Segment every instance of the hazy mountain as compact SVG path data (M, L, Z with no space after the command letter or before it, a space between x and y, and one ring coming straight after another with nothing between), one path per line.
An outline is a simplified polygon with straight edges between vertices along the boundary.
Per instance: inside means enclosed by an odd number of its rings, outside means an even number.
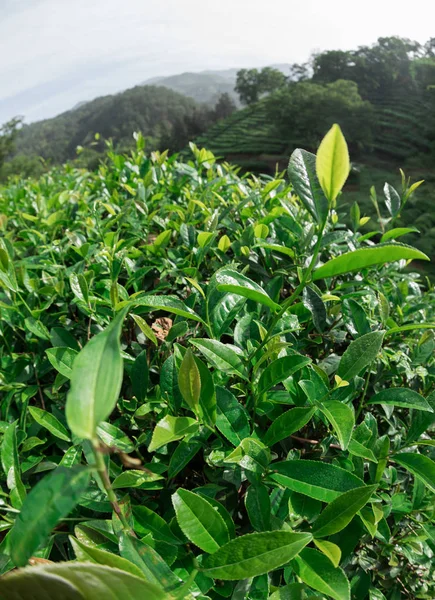
M187 72L166 77L156 77L144 81L142 85L158 85L163 86L195 99L196 101L214 105L217 100L222 93L228 93L238 104L238 96L234 90L238 69L237 68L222 70L210 70L199 72ZM270 65L280 70L288 76L290 64L284 64Z

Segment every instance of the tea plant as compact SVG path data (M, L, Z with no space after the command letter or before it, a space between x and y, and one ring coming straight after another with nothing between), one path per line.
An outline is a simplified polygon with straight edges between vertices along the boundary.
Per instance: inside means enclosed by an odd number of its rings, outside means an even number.
M350 169L346 142L336 124L321 143L317 156L297 149L290 159L287 182L281 174L275 178L239 177L235 167L217 164L212 153L192 146L194 160L184 163L159 152L146 157L141 136L137 136L137 151L128 157L109 152L110 161L95 173L63 167L34 182L13 180L1 192L0 282L2 483L0 565L0 598L220 599L366 599L433 598L435 590L433 565L435 469L431 432L434 422L434 293L431 283L409 270L409 261L428 259L422 252L394 240L407 232L394 222L418 185L404 179L401 192L387 185L385 203L391 217L382 221L383 236L358 231L369 220L353 205L351 230L340 223L341 191Z

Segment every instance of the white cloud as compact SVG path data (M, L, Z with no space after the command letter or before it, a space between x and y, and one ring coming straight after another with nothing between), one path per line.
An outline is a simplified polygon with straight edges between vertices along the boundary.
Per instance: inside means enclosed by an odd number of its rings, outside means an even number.
M405 13L397 0L367 0L356 5L345 0L224 0L11 0L0 0L0 122L18 113L24 113L28 120L42 118L70 108L79 101L130 87L152 76L173 74L182 71L260 65L269 63L303 61L313 49L350 48L373 42L380 36L399 35L423 42L434 34L435 3L431 0L415 0Z

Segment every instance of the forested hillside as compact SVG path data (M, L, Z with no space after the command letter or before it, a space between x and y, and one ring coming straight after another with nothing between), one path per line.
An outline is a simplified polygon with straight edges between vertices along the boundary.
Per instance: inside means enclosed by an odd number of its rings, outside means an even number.
M144 87L138 86L119 94L101 97L51 119L24 126L17 138L16 149L18 154L36 154L57 163L74 158L77 146L84 146L92 142L97 132L103 138L115 137L118 144L131 144L132 131L137 130L157 142L161 137L168 134L176 121L195 114L196 105L194 101L167 88L150 86Z

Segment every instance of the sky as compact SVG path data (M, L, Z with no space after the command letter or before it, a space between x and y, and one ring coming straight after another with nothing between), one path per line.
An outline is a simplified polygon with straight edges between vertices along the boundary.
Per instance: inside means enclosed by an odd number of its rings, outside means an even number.
M358 2L347 0L195 0L0 0L0 124L17 115L24 116L26 122L48 118L74 107L77 103L132 87L152 77L170 75L188 71L250 67L279 63L304 62L313 51L332 49L350 49L375 42L378 37L397 35L423 42L435 35L435 0L367 0Z

